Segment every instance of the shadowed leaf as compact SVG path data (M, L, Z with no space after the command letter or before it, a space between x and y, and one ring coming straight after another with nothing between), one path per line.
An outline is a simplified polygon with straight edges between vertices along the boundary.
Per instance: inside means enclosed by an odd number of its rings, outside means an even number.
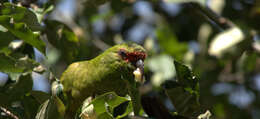
M183 115L190 117L196 117L199 111L199 80L188 67L176 61L174 61L177 77L177 81L172 82L174 83L168 82L167 81L164 85L168 96L171 100L178 113L178 114ZM171 84L166 84L169 83Z
M64 24L58 21L46 20L45 23L46 23L46 27L45 31L47 35L48 41L61 52L61 58L67 62L69 64L73 62L77 57L79 53L79 40L76 36L71 29Z
M4 98L0 98L0 105L3 106L10 106L11 104L11 102L23 99L23 98L27 92L28 94L32 89L33 82L31 78L31 74L30 73L26 73L28 74L25 74L21 76L20 77L17 81L18 82L7 85L2 89L1 89L0 93L1 97L6 97Z
M8 72L16 73L20 73L32 71L34 67L38 66L40 64L31 59L25 56L26 57L22 57L18 59L19 58L14 58L9 56L3 55L5 54L0 54L0 71L3 72L10 73Z
M4 32L0 31L0 37L1 35L0 42L1 42L0 45L0 53L3 53L8 54L12 51L11 50L8 46L9 45L11 41L15 40L15 36L11 33L7 31L8 32Z
M33 97L41 104L45 102L45 101L51 97L49 94L41 91L31 91L31 93L32 97Z
M55 97L52 97L50 98L43 103L40 107L36 116L35 119L62 119L62 115L61 117L62 114L63 116L62 111L64 112L65 108L62 102L59 98ZM61 109L63 110L58 110Z

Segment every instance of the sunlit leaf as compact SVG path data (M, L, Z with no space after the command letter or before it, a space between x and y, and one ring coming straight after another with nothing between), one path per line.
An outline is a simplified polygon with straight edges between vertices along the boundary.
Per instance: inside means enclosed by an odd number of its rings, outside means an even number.
M158 55L160 56L151 57L151 58L147 60L147 65L150 70L154 72L154 74L152 78L152 81L154 85L159 86L166 80L168 80L174 77L176 73L175 70L174 63L173 65L173 60L170 56L166 55Z
M9 3L4 3L1 9L1 14L4 15L12 17L14 20L14 22L21 22L26 24L30 29L34 31L38 31L42 29L42 28L38 21L36 16L33 12L28 9L24 7L19 6Z
M116 108L121 104L126 103L124 102L129 102L126 109L125 110L123 114L117 116L116 118L121 118L125 116L131 112L132 110L132 104L130 100L130 99L123 97L118 96L113 92L109 92L95 98L90 104L93 104L95 112L96 112L98 118L102 119L103 118L113 118L113 113L115 108Z
M45 15L50 12L54 9L54 5L48 5L50 6L46 6L46 8L42 8L34 9L33 13L34 12L36 14L38 21L42 22L42 20L43 20Z
M210 118L212 115L210 111L208 109L205 113L201 114L196 118L199 119L210 119Z
M44 54L45 54L45 43L41 40L39 38L39 34L36 34L31 31L27 26L26 24L22 23L10 23L11 19L11 17L7 16L0 16L0 25L4 26L7 29L15 36L20 39L31 45L36 48Z
M225 51L226 51L233 46L237 45L237 44L243 40L244 40L245 36L241 29L237 27L232 27L234 28L231 28L225 31L218 34L213 40L210 44L209 51L208 49L209 54L214 56L221 57Z

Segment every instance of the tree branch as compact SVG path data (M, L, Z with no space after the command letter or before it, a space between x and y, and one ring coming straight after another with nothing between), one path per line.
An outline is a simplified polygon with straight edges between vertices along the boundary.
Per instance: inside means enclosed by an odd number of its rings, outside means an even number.
M0 109L9 116L15 119L20 119L18 117L11 112L5 108L0 106Z

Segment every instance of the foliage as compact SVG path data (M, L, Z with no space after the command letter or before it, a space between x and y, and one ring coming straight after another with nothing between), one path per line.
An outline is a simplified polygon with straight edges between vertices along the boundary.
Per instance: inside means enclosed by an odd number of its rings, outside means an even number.
M219 0L218 4L211 0L153 0L149 1L121 0L90 0L73 2L69 0L38 0L0 0L0 71L9 77L0 76L0 118L30 118L44 119L61 118L67 102L55 96L63 89L57 82L61 74L69 64L73 62L91 59L99 54L107 48L115 44L132 41L143 45L149 54L145 64L145 75L146 81L144 85L139 85L141 96L152 97L153 103L143 98L143 107L155 107L150 110L143 108L138 115L141 118L156 118L153 113L169 113L170 117L178 118L208 118L212 114L210 118L223 119L238 119L251 118L256 119L260 117L259 96L260 87L259 62L259 26L260 2L256 0ZM89 110L93 111L97 118L132 118L131 113L133 112L132 101L128 96L124 97L119 96L113 92L107 92L84 104L75 118L85 118ZM36 90L35 86L39 77L34 77L34 72L45 78L48 83L43 85L49 85L55 82L58 86L53 85L54 92L40 90Z
M131 101L127 98L118 96L113 92L109 92L99 96L92 101L91 102L87 107L92 104L93 104L96 115L97 113L97 118L101 118L100 119L104 118L108 119L110 118L112 119L113 117L117 118L121 118L126 116L127 115L133 110L132 107ZM123 111L123 114L118 115L116 111L121 111L115 108L121 104L126 104L126 108L124 113ZM122 107L121 109L123 109Z

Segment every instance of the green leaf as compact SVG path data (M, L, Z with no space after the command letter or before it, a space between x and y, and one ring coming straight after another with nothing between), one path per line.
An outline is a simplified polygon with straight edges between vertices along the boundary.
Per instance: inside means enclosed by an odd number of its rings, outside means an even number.
M17 73L30 72L34 69L33 68L38 66L40 64L31 59L26 56L18 58L14 58L9 56L3 55L5 54L0 54L0 70L1 72L10 73Z
M105 112L101 114L96 118L99 119L114 119L112 115L106 112Z
M18 72L8 72L8 74L9 78L13 81L17 81L23 73L18 73L20 72L16 73Z
M198 101L197 100L196 96L192 95L188 92L184 91L182 87L175 87L177 88L166 89L167 96L169 97L177 112L180 115L188 117L194 117L198 116L200 110Z
M45 7L41 8L33 9L33 12L36 14L38 21L43 22L41 21L45 18L43 17L46 16L46 14L50 12L54 9L54 5L48 4L50 5L46 5L45 3Z
M22 72L26 69L23 67L19 67L15 64L17 63L16 60L10 57L6 56L2 54L0 54L0 71L3 72Z
M237 63L238 63L237 65L239 66L239 70L247 73L253 72L253 71L257 65L256 63L257 63L258 54L255 52L244 52L240 58Z
M51 97L49 94L41 91L31 91L30 93L32 96L33 97L41 104L42 104Z
M4 15L9 16L13 18L15 22L22 22L26 24L30 29L34 31L38 31L42 29L41 25L39 23L36 15L30 10L24 7L13 5L15 4L8 3L4 3L1 9L1 14Z
M56 21L49 20L45 21L46 25L46 27L45 31L47 35L48 41L61 52L61 58L67 62L69 64L76 60L77 57L79 53L79 40L76 36L71 29L64 24L60 22Z
M1 41L0 46L0 53L10 54L11 52L11 50L8 46L10 43L11 42L14 40L15 40L15 36L11 33L7 31L8 32L4 32L0 31L0 37L1 35L0 43Z
M183 57L185 53L188 49L188 47L187 43L182 43L177 40L177 38L174 33L168 26L168 25L163 24L155 31L156 33L156 35L158 39L159 44L164 52L173 56L174 56L175 59L181 60Z
M21 103L24 109L25 115L25 117L23 118L32 119L36 116L37 112L37 110L39 107L41 103L38 102L30 95L26 96L24 96L24 97L21 101Z
M210 119L210 118L212 115L210 111L208 109L205 113L201 114L196 118L199 119Z
M0 105L9 106L11 105L11 102L15 101L20 100L28 93L32 90L33 82L31 77L31 73L26 73L28 74L23 74L17 81L16 83L13 83L6 86L0 91L1 92L0 95L2 97L6 97L4 98L0 98Z
M113 118L113 113L115 108L119 106L121 104L127 102L129 102L126 109L125 109L124 113L120 115L116 115L117 117L115 118L121 118L127 115L131 112L132 112L132 105L131 100L125 97L121 97L117 95L113 92L109 92L95 98L90 104L93 104L95 112L96 112L98 118L100 118L100 119L105 117L108 118Z
M168 84L164 84L166 89L166 92L169 97L171 100L178 113L178 114L186 116L195 117L199 115L197 115L200 110L199 105L199 80L188 67L176 61L174 61L177 77L177 81L173 83L169 82L166 83L171 83L170 85Z
M196 95L197 98L199 98L199 80L188 67L176 61L174 61L174 63L177 75L177 80L178 84L179 84L186 90L184 91L188 91L191 95L192 94Z
M60 99L55 96L53 97L52 97L44 102L40 107L36 116L35 119L62 119L63 112L64 112L65 109L65 107ZM61 112L59 111L64 111ZM62 110L59 110L60 109Z
M39 34L35 34L28 28L26 24L22 23L10 23L11 19L11 17L3 15L4 16L0 16L0 25L4 26L7 29L15 36L29 44L33 46L43 53L44 55L45 53L45 43L41 40L39 38Z
M232 48L233 47L244 41L246 36L244 35L246 35L241 28L237 27L232 27L216 35L211 42L209 47L209 51L208 51L210 55L214 56L219 57L219 58L223 56L223 54L231 50ZM227 42L226 39L229 39Z
M129 102L125 102L120 105L119 106L115 108L114 112L114 116L116 112L117 113L121 112L121 114L117 115L116 118L117 119L119 119L125 117L130 113L133 112L133 103L132 102L134 101L127 101ZM123 110L125 112L122 113ZM140 104L139 106L141 106Z

